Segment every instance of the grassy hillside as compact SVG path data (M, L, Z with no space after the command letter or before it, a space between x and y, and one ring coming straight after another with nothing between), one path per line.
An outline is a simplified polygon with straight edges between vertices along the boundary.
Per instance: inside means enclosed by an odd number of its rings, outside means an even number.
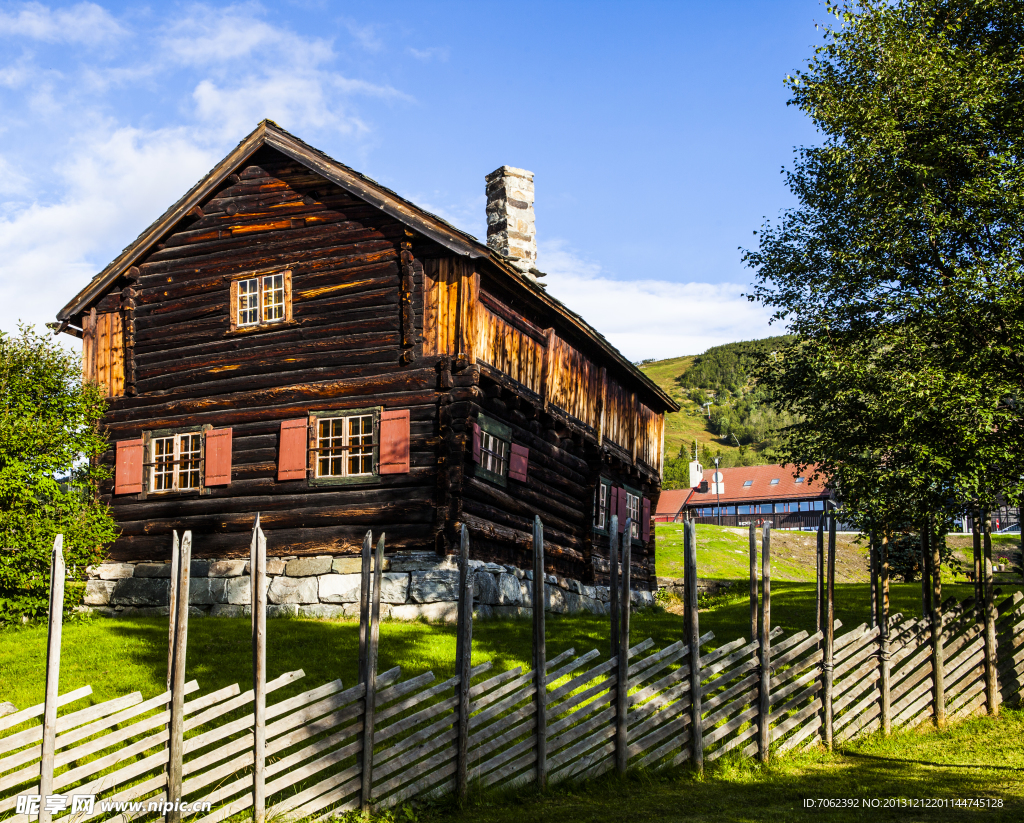
M713 450L735 456L739 453L737 447L729 442L725 442L707 429L707 418L703 409L687 397L688 392L680 384L679 377L694 364L694 355L651 362L641 366L642 370L681 406L680 412L667 414L665 418L665 458L676 458L684 444L689 450L696 438L699 447L706 445Z

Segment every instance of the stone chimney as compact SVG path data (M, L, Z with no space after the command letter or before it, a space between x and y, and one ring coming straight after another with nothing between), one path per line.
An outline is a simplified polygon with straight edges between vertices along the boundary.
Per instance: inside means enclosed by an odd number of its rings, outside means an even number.
M534 176L532 172L508 166L502 166L485 177L487 201L487 243L489 247L513 260L514 266L525 274L536 265L537 254L535 232L534 203Z

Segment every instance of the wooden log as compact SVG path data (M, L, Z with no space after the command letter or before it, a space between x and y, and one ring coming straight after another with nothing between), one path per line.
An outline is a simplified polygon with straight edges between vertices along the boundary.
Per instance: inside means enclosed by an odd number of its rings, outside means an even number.
M991 520L989 513L985 510L984 515L983 573L984 577L984 655L986 707L989 716L998 716L1001 696L998 681L997 666L996 610L994 600L994 589L992 559Z
M696 552L696 529L694 521L687 521L684 527L684 546L685 552L684 581L686 597L686 626L689 649L689 664L691 737L692 759L699 772L703 772L704 757L703 746L703 729L701 695L701 674Z
M619 555L618 518L617 514L612 514L610 518L609 535L610 615L611 624L610 639L611 646L610 657L617 657L619 650L620 604L619 579Z
M458 680L456 688L458 722L457 726L456 777L457 794L460 802L464 802L468 794L468 751L470 704L473 604L473 575L469 563L469 552L470 546L468 528L463 524L460 536L460 586L458 606L458 627L456 661Z
M763 528L762 541L762 614L760 636L760 675L758 725L758 750L759 760L763 763L768 761L770 738L769 716L770 712L770 691L771 656L770 647L771 638L770 599L770 548L771 526L766 524Z
M254 823L264 823L266 810L266 613L266 541L257 512L251 540L250 577L252 631L254 714L253 761L253 811Z
M535 683L536 727L536 778L538 788L543 791L547 784L547 730L546 713L547 709L546 664L546 634L545 623L546 597L544 581L545 573L545 551L543 525L539 516L534 519L533 538L533 664Z
M616 768L619 774L625 774L628 768L628 731L629 681L629 629L631 606L630 578L632 534L632 519L627 517L622 538L622 557L621 594L620 598L622 618L619 639L616 691L616 728L615 732L616 750Z
M925 527L931 574L931 604L932 610L930 616L931 628L932 666L934 693L934 718L936 726L941 729L946 726L946 715L944 651L943 647L944 617L941 604L941 561L938 536L935 530L933 516L926 518Z
M47 664L46 670L42 744L41 749L39 792L41 799L38 815L39 823L50 823L53 813L46 808L46 798L53 793L55 744L57 729L57 717L65 580L66 573L63 552L63 534L56 534L51 555L50 586L48 612Z
M382 532L377 545L374 562L369 633L367 646L363 730L362 737L360 807L364 814L369 812L371 806L374 733L374 721L379 630L381 587L385 537Z
M170 715L167 796L176 800L181 798L183 758L184 752L184 690L185 680L192 538L192 531L185 531L180 543L175 611L175 624L171 690L172 694ZM166 823L180 823L182 815L180 809L173 808L166 813Z
M824 652L822 670L822 691L824 743L829 751L833 749L833 707L832 703L834 636L834 592L835 572L836 526L835 511L828 514L828 546L824 620Z
M879 656L880 722L883 734L887 736L891 733L891 704L889 630L889 571L888 550L889 534L884 534L878 546L879 575L880 589L878 602Z

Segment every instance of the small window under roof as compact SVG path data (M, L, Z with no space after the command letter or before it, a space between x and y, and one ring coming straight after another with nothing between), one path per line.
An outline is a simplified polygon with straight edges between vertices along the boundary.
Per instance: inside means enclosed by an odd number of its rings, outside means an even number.
M805 479L804 477L797 477L794 482L797 484L801 484L804 483Z
M747 487L751 486L753 481L751 480L746 480L743 485L745 486L743 487Z
M770 485L776 485L779 483L779 479L777 478L775 478L770 481Z

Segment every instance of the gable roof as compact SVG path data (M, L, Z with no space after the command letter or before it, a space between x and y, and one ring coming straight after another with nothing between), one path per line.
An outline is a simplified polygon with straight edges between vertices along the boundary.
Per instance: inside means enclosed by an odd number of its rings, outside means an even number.
M264 120L201 180L146 229L108 265L57 314L58 321L67 321L85 311L121 276L141 259L177 222L219 188L224 181L261 147L269 146L296 161L456 254L485 261L511 278L535 298L562 317L575 330L591 341L643 386L671 412L680 408L670 396L627 359L605 338L578 315L514 268L505 257L471 235L456 228L441 218L424 210L368 177L337 161L288 132L270 120Z
M760 501L811 499L823 499L829 497L830 493L822 479L812 480L813 468L803 473L801 483L794 476L794 466L773 464L719 469L723 476L724 488L720 496L713 491L714 468L704 471L703 480L707 482L707 492L701 492L698 487L690 491L686 506L716 505L718 501L731 504ZM772 480L779 481L773 484Z
M675 517L686 502L692 490L690 489L674 489L672 490L663 490L660 495L655 513L656 516L666 516Z

